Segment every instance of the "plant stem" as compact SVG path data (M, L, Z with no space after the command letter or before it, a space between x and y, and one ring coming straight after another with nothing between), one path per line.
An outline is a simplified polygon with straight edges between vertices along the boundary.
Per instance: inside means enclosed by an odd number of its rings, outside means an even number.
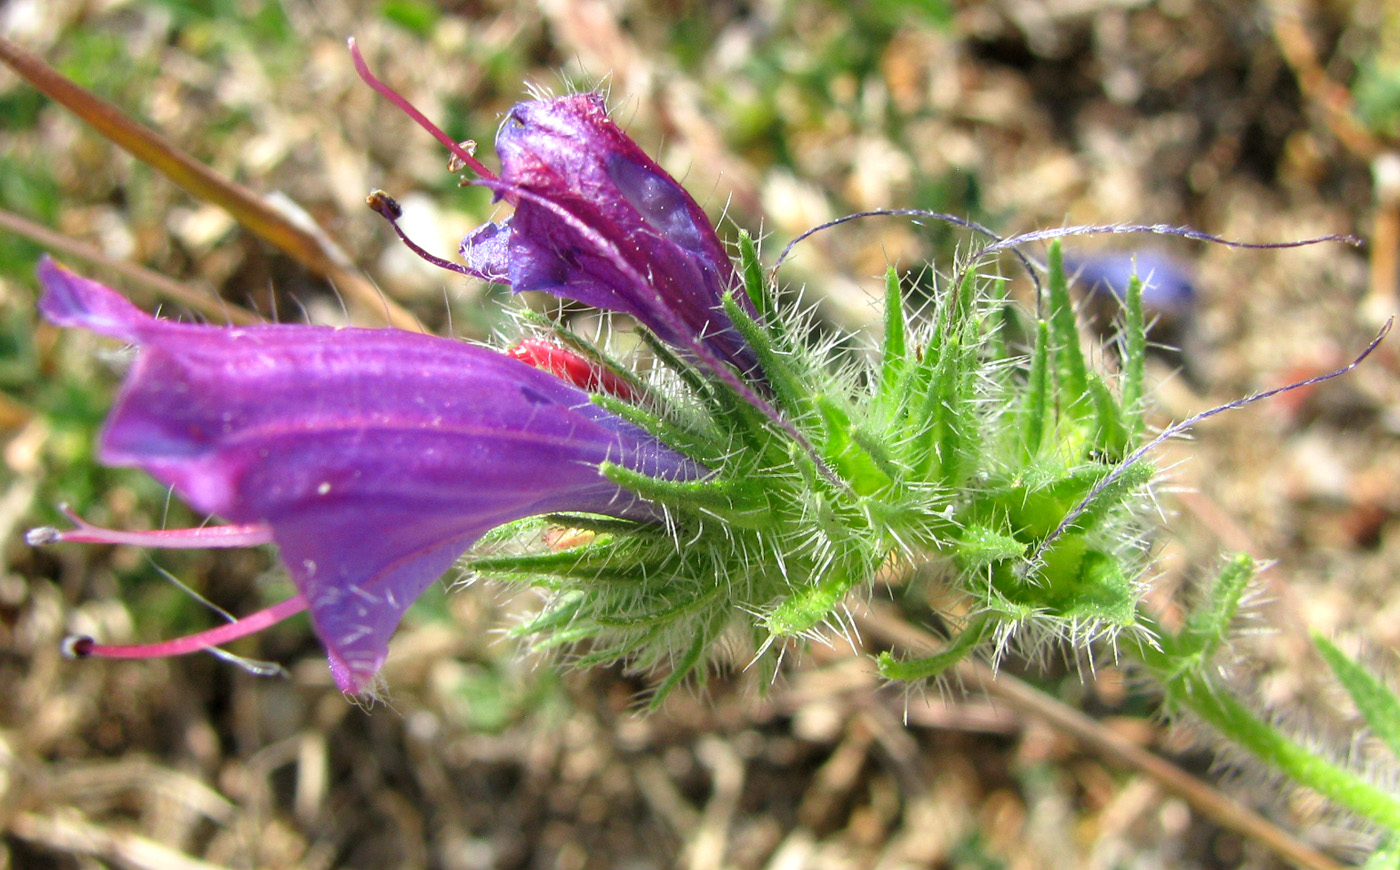
M1138 659L1161 683L1171 704L1189 710L1233 743L1247 750L1273 769L1283 772L1298 783L1312 789L1372 822L1394 832L1400 832L1400 799L1288 737L1260 718L1224 688L1204 674L1200 666L1191 666L1180 656L1174 654L1177 645L1175 636L1165 632L1148 615L1142 614L1142 624L1159 638L1160 647L1145 643L1125 644L1124 649Z

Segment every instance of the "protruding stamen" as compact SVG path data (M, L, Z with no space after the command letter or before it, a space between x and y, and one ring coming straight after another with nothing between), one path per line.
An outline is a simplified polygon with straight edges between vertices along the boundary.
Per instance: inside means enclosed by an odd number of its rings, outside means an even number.
M109 529L89 524L65 504L58 508L77 528L70 530L62 530L52 527L35 528L26 533L26 541L31 547L63 542L127 545L164 549L203 549L259 546L273 541L271 528L264 524L228 525L195 528L130 532Z
M309 602L299 594L282 602L230 623L198 633L167 641L148 644L116 645L98 644L91 637L77 636L64 639L63 652L65 656L76 658L94 657L116 659L138 659L177 656L204 651L265 629L307 608Z
M409 238L397 223L402 215L402 206L384 191L375 189L366 198L366 203L370 208L388 221L402 242L419 257L434 265L451 271L476 277L476 274L463 266L430 253Z
M463 164L485 180L495 180L497 175L481 163L466 149L462 147L425 116L403 97L372 74L358 48L354 37L349 37L348 45L357 73L369 85L392 102L423 128L445 145Z

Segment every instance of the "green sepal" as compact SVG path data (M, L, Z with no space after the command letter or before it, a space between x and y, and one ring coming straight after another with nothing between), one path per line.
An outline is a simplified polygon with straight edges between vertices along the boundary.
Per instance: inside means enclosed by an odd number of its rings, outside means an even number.
M765 627L770 635L777 637L794 637L806 634L829 617L839 603L858 581L847 568L832 568L816 583L796 591L770 611L764 621Z
M541 516L547 524L567 528L594 532L599 535L634 536L662 536L666 532L661 526L638 521L593 514L571 513L554 513Z
M965 469L964 453L975 430L974 393L974 370L977 362L975 347L971 350L964 344L964 334L960 332L947 338L934 355L928 388L915 422L916 467L925 478L935 479L945 486L955 486L962 481Z
M519 638L533 636L544 636L551 645L555 632L565 628L576 619L584 603L585 594L581 591L573 591L565 594L536 616L524 623L509 630L508 636ZM546 648L542 646L534 646L535 649Z
M606 478L648 500L693 513L709 513L742 528L766 528L770 521L770 507L764 490L760 484L753 480L741 482L731 478L720 481L672 481L655 478L605 460L599 466L600 473Z
M821 441L821 449L824 457L835 472L849 484L854 492L860 495L869 495L889 486L893 482L873 456L858 443L853 436L851 422L845 411L829 398L823 395L816 395L815 401L824 425L825 438Z
M762 434L769 422L761 412L720 380L709 377L697 368L681 358L667 345L647 330L640 329L639 334L660 362L679 377L702 400L719 424L736 435L756 454L762 452L768 439Z
M655 688L647 706L649 713L657 710L673 690L680 686L691 674L699 674L703 680L704 671L698 667L703 660L705 651L711 641L708 631L699 631L694 640L677 662L673 663L671 673L660 683Z
M773 328L778 322L778 316L774 308L774 299L767 289L764 273L753 238L747 230L740 230L739 242L740 267L747 296L758 316L759 321Z
M902 682L914 682L939 677L960 662L985 638L992 621L984 615L975 619L949 641L943 650L934 655L912 659L897 659L889 652L881 652L876 659L878 672L883 679Z
M902 373L907 363L906 354L906 316L899 277L896 269L892 266L887 269L885 280L884 319L885 334L880 374L879 401L885 407L892 407L891 400L895 397Z
M703 589L699 589L693 594L683 596L666 606L646 611L626 613L593 613L590 618L600 626L611 628L634 629L644 628L653 633L660 631L664 627L678 619L691 614L720 595L723 589L723 585L717 583Z
M777 352L773 336L742 307L732 293L725 293L722 303L736 330L746 341L757 358L778 405L790 415L796 418L803 417L807 409L806 398L808 391L802 383L800 375L793 370L793 355Z
M1028 544L990 527L974 524L967 524L958 535L954 545L959 565L967 569L975 569L996 562L1024 557L1028 548Z
M1243 596L1255 574L1256 562L1250 555L1242 553L1234 556L1224 565L1212 584L1202 605L1198 605L1190 615L1179 637L1180 648L1184 656L1196 656L1203 665L1226 640L1239 609Z
M1058 240L1050 244L1048 255L1048 270L1049 318L1051 323L1062 407L1067 410L1074 408L1087 393L1087 368L1080 342L1080 335L1064 269L1062 250Z
M1135 270L1129 284L1126 299L1122 346L1122 392L1121 404L1124 424L1134 442L1143 434L1144 425L1143 404L1147 344L1142 282Z
M1114 460L1122 458L1127 452L1129 433L1122 416L1122 409L1104 381L1096 372L1089 372L1087 376L1088 391L1093 404L1097 424L1093 441L1098 451L1107 459Z
M594 342L587 339L563 324L528 309L521 309L518 315L520 319L540 327L559 339L561 343L601 366L610 373L624 381L636 394L650 400L653 396L651 388L630 368L623 365Z
M1033 349L1023 408L1022 433L1022 457L1029 462L1039 451L1046 431L1050 428L1049 377L1048 361L1050 340L1049 323L1042 319L1037 322L1036 342Z
M676 374L693 392L702 397L713 400L713 392L710 382L697 368L677 355L668 344L662 341L651 331L639 326L637 330L638 335L657 359L669 370Z
M608 538L582 546L554 552L491 556L470 559L463 564L466 569L475 573L535 580L545 576L591 583L639 583L668 569L675 558L668 552L658 557L642 558L633 540L625 539L619 541Z
M1047 486L1032 488L1021 486L999 495L988 493L988 500L993 504L1000 503L1006 507L1015 526L1031 540L1043 538L1060 529L1066 516L1089 496L1093 489L1110 476L1119 474L1089 501L1082 513L1064 528L1062 535L1083 534L1091 530L1113 510L1123 505L1128 496L1149 482L1155 470L1148 462L1139 460L1119 471L1115 466L1089 465L1056 480Z
M1116 478L1093 496L1092 500L1086 505L1084 512L1069 525L1068 531L1083 533L1090 531L1117 509L1125 505L1126 501L1150 482L1156 470L1149 462L1140 459L1123 468Z
M901 479L908 469L901 469L886 448L886 445L875 436L858 425L852 424L849 433L851 439L874 462L881 472L892 481Z
M728 450L728 445L697 430L683 426L662 418L640 406L606 394L593 394L590 398L592 403L640 428L652 435L665 444L708 466L720 465Z
M1095 463L1079 467L1067 474L1059 473L1047 479L1026 480L1004 490L990 490L973 503L973 516L987 518L1002 509L1007 513L1014 528L1025 540L1036 540L1046 537L1058 528L1067 513L1083 500L1094 487L1115 471L1113 466Z
M1130 574L1116 556L1100 550L1088 550L1081 559L1077 583L1067 588L1052 588L1047 591L1052 598L1059 598L1058 613L1066 618L1090 620L1125 627L1136 624L1137 598Z

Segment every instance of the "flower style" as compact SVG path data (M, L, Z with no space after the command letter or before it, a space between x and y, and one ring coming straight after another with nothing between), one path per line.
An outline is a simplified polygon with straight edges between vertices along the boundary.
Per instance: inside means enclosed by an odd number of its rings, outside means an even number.
M124 649L83 642L77 651L116 655L176 653L208 648L305 608L327 650L336 684L346 692L364 691L386 658L388 640L408 606L485 532L506 522L543 513L574 510L656 522L662 512L600 475L604 460L648 476L673 480L698 479L705 470L633 426L591 404L587 393L546 372L484 347L392 329L342 329L287 325L227 328L169 322L144 314L114 291L44 260L38 271L46 291L39 305L48 321L129 341L141 348L102 435L98 457L107 464L139 467L169 486L198 510L224 517L236 526L131 534L81 525L73 532L42 531L40 539L194 547L275 543L300 594L287 603L183 642Z

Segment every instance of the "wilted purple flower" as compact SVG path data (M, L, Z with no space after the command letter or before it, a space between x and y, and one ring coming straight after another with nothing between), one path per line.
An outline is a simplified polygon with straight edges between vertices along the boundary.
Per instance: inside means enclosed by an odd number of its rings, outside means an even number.
M47 320L134 342L140 349L100 440L99 459L108 464L140 467L171 487L198 510L224 517L238 527L138 534L113 532L89 526L40 538L174 546L235 546L275 542L303 601L293 600L247 620L253 629L306 607L327 650L336 683L347 692L363 691L386 657L388 641L408 606L486 531L509 521L547 512L577 511L648 520L660 519L658 510L599 475L604 459L657 478L694 479L704 470L636 428L591 404L586 392L503 354L461 342L391 329L343 329L288 325L230 328L175 323L149 317L112 290L44 261L38 271L46 292L39 305ZM227 626L191 640L142 648L155 654L194 651L248 632L247 626ZM122 652L85 643L78 651Z
M631 314L667 342L686 349L697 338L743 372L754 368L754 356L721 308L721 297L738 285L732 262L702 209L677 182L645 154L608 116L601 95L588 93L518 104L509 112L495 140L502 167L499 180L487 184L515 203L515 214L506 222L484 226L464 239L460 253L477 276L509 284L514 291L541 290L596 307Z
M598 308L627 313L672 345L735 366L743 373L758 377L756 357L722 308L723 295L734 290L741 305L749 306L733 265L706 214L687 192L609 118L601 95L589 93L519 103L508 113L495 139L502 169L497 177L370 73L351 41L351 49L361 76L446 144L501 198L515 205L514 214L504 222L487 224L466 237L461 246L465 268L428 256L435 263L519 290L540 290Z

